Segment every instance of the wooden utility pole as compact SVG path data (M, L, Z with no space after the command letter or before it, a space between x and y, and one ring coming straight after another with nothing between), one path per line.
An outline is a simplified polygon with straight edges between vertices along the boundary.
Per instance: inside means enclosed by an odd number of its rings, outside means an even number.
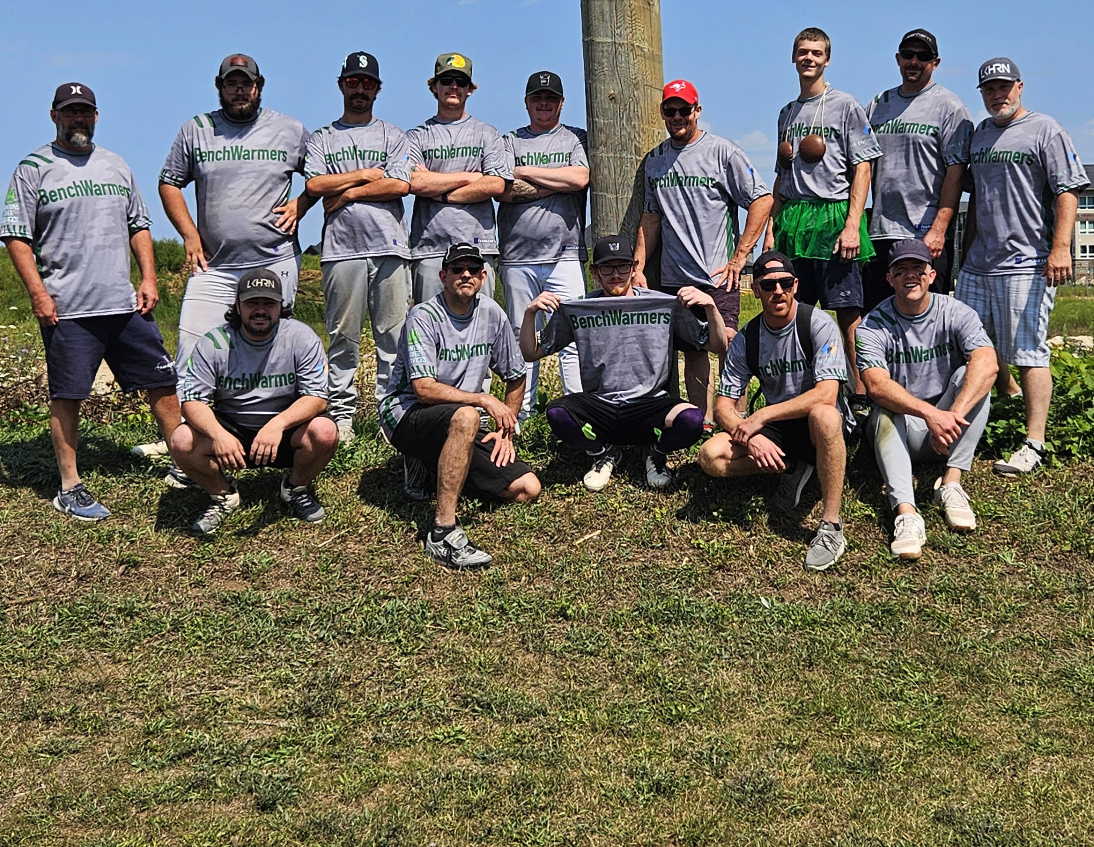
M593 179L591 198L594 237L625 231L633 240L642 208L643 192L641 166L646 153L665 138L665 129L659 113L663 76L660 0L581 0L588 132Z

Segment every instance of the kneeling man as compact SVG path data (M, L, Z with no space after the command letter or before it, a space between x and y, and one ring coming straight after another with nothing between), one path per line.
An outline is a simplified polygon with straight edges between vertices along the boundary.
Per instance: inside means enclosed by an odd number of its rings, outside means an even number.
M858 365L873 405L868 425L880 471L888 491L889 502L896 513L892 554L901 559L919 559L926 539L924 522L915 507L912 462L945 459L947 469L934 485L934 501L940 505L946 524L956 531L975 530L976 519L961 483L962 473L971 468L975 450L989 417L989 394L998 370L995 350L975 310L954 298L928 290L935 279L930 252L921 240L910 239L893 244L887 278L895 293L871 312L856 331Z
M593 251L593 274L601 289L580 298L563 302L557 295L543 291L526 308L520 334L521 353L529 363L576 343L583 392L563 396L549 404L545 413L551 429L564 444L587 452L593 459L593 468L584 476L584 484L591 491L603 490L622 457L618 444L647 444L646 475L650 487L661 489L673 480L667 466L668 453L694 445L703 435L703 413L698 407L670 396L667 391L674 337L700 350L723 354L726 348L726 332L720 312L710 294L690 286L681 288L677 297L634 286L635 270L632 247L625 235L613 235L598 239ZM538 341L535 326L538 312L555 313Z
M226 315L227 323L200 337L186 366L182 408L186 421L175 430L170 442L171 455L178 467L211 496L211 505L191 527L196 534L207 535L215 532L227 514L242 504L235 482L226 472L265 465L288 469L281 482L280 497L297 519L318 523L326 516L323 508L308 487L332 458L338 443L337 426L325 413L327 406L326 355L319 337L304 323L282 316L282 282L278 273L262 268L245 272L238 282L236 301Z
M525 366L505 312L491 299L478 295L487 278L485 259L478 248L463 242L449 246L441 263L442 292L411 309L403 329L388 393L378 404L379 421L390 443L405 457L415 458L437 473L437 502L434 527L425 537L425 551L443 565L455 568L488 567L493 557L473 544L456 522L457 501L465 483L486 494L514 502L530 502L540 494L540 483L529 466L517 457L513 442L525 384ZM480 391L491 370L505 382L505 402ZM497 430L489 433L481 429L479 407L495 420Z
M791 259L774 250L763 253L755 262L752 287L763 309L731 343L715 403L715 419L723 429L702 447L699 461L705 473L718 477L765 473L783 473L773 504L787 512L798 505L805 484L817 468L822 492L823 512L818 532L809 545L804 566L821 572L838 560L846 548L840 513L846 458L844 435L851 417L840 387L849 380L839 327L823 310L795 301L798 282ZM749 381L757 376L766 405L745 418Z

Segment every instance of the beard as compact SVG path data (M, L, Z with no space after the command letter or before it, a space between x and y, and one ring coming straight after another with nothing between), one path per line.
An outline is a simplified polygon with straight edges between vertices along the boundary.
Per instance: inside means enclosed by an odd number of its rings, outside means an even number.
M93 137L94 131L94 126L89 126L85 128L63 127L58 120L57 126L59 136L66 145L75 148L84 148L89 146Z
M261 103L261 93L260 89L255 89L251 99L245 103L234 103L226 99L222 89L219 93L221 107L224 113L230 120L240 123L247 123L254 120L259 111Z
M1005 104L997 109L987 108L993 118L1008 120L1014 116L1021 107L1021 101L1019 100L1011 104Z

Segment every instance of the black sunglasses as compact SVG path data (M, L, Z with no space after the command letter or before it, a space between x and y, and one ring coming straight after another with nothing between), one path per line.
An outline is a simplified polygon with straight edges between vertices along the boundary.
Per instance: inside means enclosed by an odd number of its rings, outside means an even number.
M755 280L761 289L766 292L774 292L777 286L781 284L784 292L789 290L793 285L795 277L791 276L784 276L780 277L766 277Z
M469 265L459 264L452 264L447 268L447 272L455 275L460 276L466 271L471 273L472 276L476 276L483 272L484 264L473 264Z
M911 60L915 58L924 63L932 61L935 57L932 51L919 51L905 48L898 51L901 58L905 60Z
M454 84L458 87L463 88L469 87L471 82L469 78L461 74L448 74L437 77L437 82L445 88Z
M669 107L662 105L661 110L663 117L670 119L678 115L682 117L688 117L692 114L696 107L695 105L687 105L677 108Z

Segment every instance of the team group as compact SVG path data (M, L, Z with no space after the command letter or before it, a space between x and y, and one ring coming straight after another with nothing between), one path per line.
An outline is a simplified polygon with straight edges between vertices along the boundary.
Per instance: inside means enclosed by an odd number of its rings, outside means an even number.
M809 27L792 42L800 94L779 113L776 178L770 190L738 145L698 128L702 109L695 85L680 79L665 85L660 111L669 136L644 159L645 205L633 246L624 234L598 238L590 262L598 289L586 293L585 207L590 176L585 131L562 124L563 81L549 70L530 75L525 93L529 124L504 136L466 112L475 87L469 56L442 53L427 84L437 101L436 116L406 133L372 114L382 84L376 57L362 51L346 57L337 80L345 111L317 132L261 105L264 80L251 56L229 55L215 77L221 108L187 121L170 150L158 183L163 209L182 238L189 270L173 361L151 314L158 298L149 215L125 161L91 142L98 115L94 93L80 82L59 86L50 109L57 137L19 162L6 197L0 231L41 325L51 397L51 434L61 478L54 508L75 518L99 521L111 514L81 483L76 461L79 410L104 357L124 390L145 390L166 442L135 449L171 452L171 484L200 486L211 498L192 530L212 534L241 500L231 471L268 464L285 469L280 496L297 518L316 522L325 516L311 485L342 442L353 440L361 334L367 317L376 343L376 407L384 435L404 457L406 496L437 501L433 528L424 535L426 552L450 567L485 567L492 557L469 540L455 518L464 487L516 503L536 499L541 483L517 454L513 439L535 407L539 359L557 353L563 394L546 407L546 420L560 441L591 456L585 487L602 490L621 461L621 445L644 445L647 483L658 489L672 482L667 456L721 427L700 449L700 465L711 476L781 473L775 505L792 510L815 471L820 482L824 514L806 553L805 567L824 571L846 550L840 511L848 435L858 420L871 440L895 515L892 554L917 559L927 538L914 495L912 461L945 462L932 494L950 528L969 532L977 521L961 482L988 418L990 390L1025 396L1026 444L994 470L1016 476L1041 466L1051 388L1046 331L1057 285L1071 278L1070 242L1080 190L1089 184L1070 138L1055 120L1022 107L1022 76L1009 58L985 61L976 80L989 116L976 128L960 98L931 79L940 61L936 37L922 28L903 35L895 55L902 81L863 107L824 80L832 46L825 32ZM301 264L296 223L320 199L324 216L321 268L330 346L291 314ZM740 274L762 238L752 283L763 312L738 333ZM963 190L970 192L962 267L951 298L954 221ZM683 352L686 401L668 392L676 351ZM661 243L660 291L646 287L646 262ZM756 376L766 404L749 413L748 384ZM493 301L496 260L508 312ZM196 190L196 224L181 191L193 182ZM723 366L715 395L708 354L714 352ZM129 281L131 250L143 278L135 293ZM305 192L291 197L292 174L305 176ZM504 382L503 400L490 393L491 372ZM402 201L415 195L409 228Z

